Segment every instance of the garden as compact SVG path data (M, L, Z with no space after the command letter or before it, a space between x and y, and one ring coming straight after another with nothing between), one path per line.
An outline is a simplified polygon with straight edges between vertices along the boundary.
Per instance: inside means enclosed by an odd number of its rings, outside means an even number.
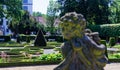
M75 11L84 15L87 22L87 28L91 29L94 32L99 32L99 37L100 35L101 40L100 42L106 46L106 48L105 53L110 63L111 62L120 62L120 17L120 11L118 7L120 7L120 2L114 1L108 8L108 4L110 4L111 3L106 1L108 0L102 0L98 2L98 0L92 0L93 2L82 0L84 1L76 0L58 0L58 3L53 1L53 3L52 1L48 7L47 14L47 15L37 12L36 14L39 13L39 15L37 15L37 17L41 17L45 18L47 22L45 22L47 27L46 27L36 20L34 17L36 17L34 14L32 17L28 11L24 11L19 8L15 10L13 7L17 2L13 1L7 2L12 4L8 4L1 1L1 3L0 10L2 14L0 14L0 26L2 26L3 25L2 20L3 22L2 18L6 17L11 20L7 26L11 31L14 34L12 35L0 35L0 67L17 66L35 65L44 64L59 64L65 58L62 56L61 49L61 44L66 41L62 35L61 34L61 30L62 30L59 25L57 27L57 22L54 21L66 13L73 11ZM2 6L2 5L6 4L8 6L5 11L3 11ZM11 37L14 35L16 35L16 37ZM19 6L15 6L16 9ZM2 16L6 14L8 16ZM47 31L49 35L46 35ZM60 12L57 11L61 10L61 14ZM1 31L4 29L0 29ZM56 25L54 24L55 22L56 24ZM41 33L42 31L43 33L43 34ZM13 12L15 13L10 13ZM38 35L37 33L38 31ZM50 35L49 33L50 31Z
M5 40L5 42L0 42L0 53L1 51L0 57L1 55L0 61L0 65L1 67L14 66L20 66L31 65L48 64L58 64L64 59L61 53L60 45L61 47L61 45L64 41L62 37L63 36L44 36L46 40L46 44L48 45L44 46L34 46L34 42L36 37L36 35L32 36L24 35L20 35L20 39L21 38L19 43L18 44L17 39L15 40L13 40L9 38L11 36L4 36L8 38L5 38L10 40ZM108 42L107 40L102 40L105 39L104 37L101 41L101 43L103 43L108 48L107 51L108 58L110 62L119 62L120 60L120 46L119 39L120 39L118 36L116 40L116 37L109 37L109 38ZM53 41L50 40L50 42L48 39L54 39ZM28 40L29 37L29 42Z
M1 51L0 57L1 55L0 62L0 66L13 66L20 65L18 66L22 65L39 64L51 64L60 63L63 59L63 58L58 47L60 47L61 43L62 42L53 41L55 42L47 42L47 46L33 46L34 42L34 40L30 40L29 44L27 41L21 41L21 43L17 43L16 41L0 42L0 53Z

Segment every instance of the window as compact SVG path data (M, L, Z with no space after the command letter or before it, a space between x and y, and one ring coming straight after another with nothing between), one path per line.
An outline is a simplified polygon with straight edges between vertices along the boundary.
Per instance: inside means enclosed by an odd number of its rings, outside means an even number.
M5 31L9 32L9 29L8 29Z
M8 21L6 21L6 25L8 25Z
M0 25L3 25L3 19L0 19Z
M28 0L23 0L23 3L28 3Z
M28 6L23 6L23 10L28 10Z

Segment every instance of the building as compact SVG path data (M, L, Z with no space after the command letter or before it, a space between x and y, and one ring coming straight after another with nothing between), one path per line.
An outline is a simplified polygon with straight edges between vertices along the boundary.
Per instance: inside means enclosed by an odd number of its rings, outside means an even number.
M37 20L36 21L44 25L45 27L46 25L46 19L42 17L33 17Z
M23 10L27 10L32 16L33 10L33 0L22 0L22 4L24 4L22 6Z
M28 11L32 16L33 10L33 0L22 0L22 6L23 10L24 10ZM8 28L8 22L9 24L8 18L7 20L4 16L4 18L0 20L0 23L2 20L2 25L0 25L0 31L4 32L3 33L3 35L7 35L12 33L11 32ZM5 5L4 8L5 10Z

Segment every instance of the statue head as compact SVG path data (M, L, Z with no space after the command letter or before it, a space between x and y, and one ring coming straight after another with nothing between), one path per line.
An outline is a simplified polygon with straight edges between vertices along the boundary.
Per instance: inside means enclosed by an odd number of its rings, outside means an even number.
M62 33L65 39L69 40L73 38L79 37L80 38L84 35L84 31L86 26L86 22L82 14L78 14L75 12L69 12L71 13L67 13L62 17L61 17L60 21L60 25L62 29Z

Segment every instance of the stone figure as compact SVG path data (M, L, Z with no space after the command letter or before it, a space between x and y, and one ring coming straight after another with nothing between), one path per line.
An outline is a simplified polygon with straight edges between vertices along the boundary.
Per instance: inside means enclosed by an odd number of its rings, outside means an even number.
M85 30L86 25L86 21L83 16L83 15L75 13L76 12L69 12L71 13L67 13L62 17L61 17L60 21L60 25L62 29L62 33L65 39L67 39L67 41L62 44L61 48L64 59L56 68L53 69L56 70L104 70L104 66L106 65L107 61L107 59L104 53L105 53L105 47L102 43L101 45L100 42L99 34L96 32L89 31Z

